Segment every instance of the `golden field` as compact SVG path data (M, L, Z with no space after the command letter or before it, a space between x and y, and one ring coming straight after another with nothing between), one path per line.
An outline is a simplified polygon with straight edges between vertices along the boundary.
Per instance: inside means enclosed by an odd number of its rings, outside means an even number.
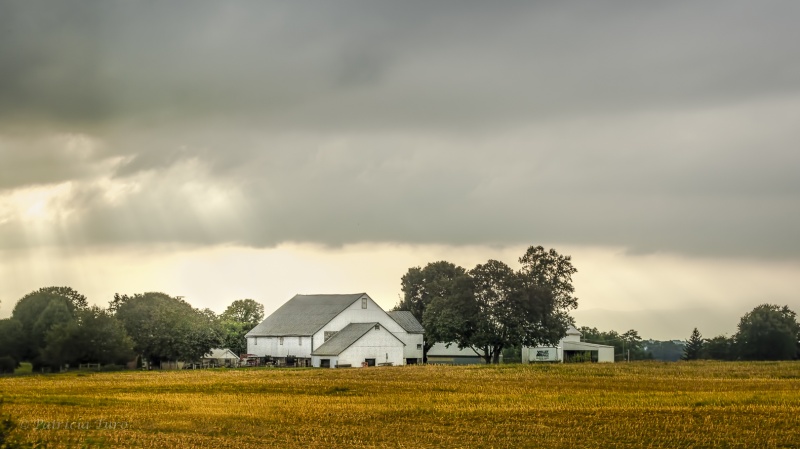
M776 448L800 447L800 362L750 363L697 362L685 363L636 362L611 364L386 367L363 369L251 369L145 372L85 373L7 377L0 379L0 394L4 398L3 413L12 415L22 426L20 435L29 441L40 441L51 447L352 447L535 447L558 448L663 447L675 448L706 447Z

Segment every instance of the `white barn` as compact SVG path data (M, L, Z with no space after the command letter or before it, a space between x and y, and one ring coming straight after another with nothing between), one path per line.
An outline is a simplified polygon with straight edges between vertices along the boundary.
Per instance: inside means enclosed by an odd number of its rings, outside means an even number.
M293 359L301 366L324 367L378 365L400 365L421 363L423 338L422 327L410 312L386 312L365 293L332 295L296 295L257 326L246 334L248 353L263 357L270 357L280 362Z
M522 347L522 363L549 362L561 362L573 360L577 357L584 357L588 355L590 361L604 363L614 363L614 347L612 346L582 342L580 339L582 335L574 326L570 326L565 337L561 340L557 346L551 347Z

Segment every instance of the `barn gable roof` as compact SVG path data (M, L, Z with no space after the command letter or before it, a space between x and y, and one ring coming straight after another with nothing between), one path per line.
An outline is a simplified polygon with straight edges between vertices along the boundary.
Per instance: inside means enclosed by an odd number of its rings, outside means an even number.
M310 354L314 356L336 356L340 354L367 334L371 330L380 323L373 322L371 323L353 323L349 324L344 328L326 341L319 347ZM406 345L393 334L389 332L397 341L404 345Z
M240 357L234 353L228 348L212 348L209 353L205 354L203 358L212 358L216 359L233 358L237 359Z
M390 311L386 313L408 333L424 333L424 328L414 316L412 312L408 311Z
M326 341L320 346L312 352L312 355L338 355L357 341L374 327L378 323L351 323Z
M365 292L355 294L331 294L309 295L296 295L270 315L258 325L245 335L246 337L257 336L311 336L355 302L361 298L367 296Z

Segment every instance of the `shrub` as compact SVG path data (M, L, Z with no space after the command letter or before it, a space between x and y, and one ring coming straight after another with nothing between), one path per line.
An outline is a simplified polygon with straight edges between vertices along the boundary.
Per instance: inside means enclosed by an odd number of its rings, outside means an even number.
M0 359L0 373L9 373L13 374L15 370L19 365L17 361L11 357L7 356L2 356Z

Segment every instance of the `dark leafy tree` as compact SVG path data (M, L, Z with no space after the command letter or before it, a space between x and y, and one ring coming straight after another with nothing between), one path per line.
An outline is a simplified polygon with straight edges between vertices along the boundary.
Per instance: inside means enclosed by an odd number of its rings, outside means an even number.
M644 343L643 349L647 358L651 357L656 360L669 361L678 361L684 356L684 346L671 341L661 341L651 340Z
M222 338L221 346L229 349L238 355L245 354L247 351L247 345L245 335L254 327L247 323L232 321L221 321L219 324Z
M624 343L624 349L625 353L622 355L628 360L640 360L648 358L645 353L643 347L643 341L636 330L632 329L627 331L620 336Z
M519 277L504 263L494 260L489 260L486 264L478 265L468 273L472 280L474 307L476 314L472 319L473 332L469 342L470 346L483 349L484 356L487 362L498 363L503 348L519 341L519 337L522 332L523 318L519 313L522 309Z
M777 305L763 304L756 307L741 318L735 338L737 351L740 357L745 360L788 360L795 359L798 355L798 339L800 335L800 325L797 321L795 313L786 306L781 307Z
M22 343L22 324L17 320L12 318L0 320L0 356L8 357L12 359L18 364L22 360L21 355Z
M234 300L229 307L219 316L218 322L220 331L222 338L222 346L230 349L237 354L243 354L247 352L247 347L245 335L264 319L264 309L263 305L251 299Z
M453 297L457 282L463 282L463 277L466 273L465 269L446 261L431 262L423 268L417 267L410 268L406 274L401 278L401 286L404 296L395 309L409 311L424 325L424 315L427 308L435 298L445 299ZM436 341L444 341L435 339L438 333L431 329L426 328L424 346L424 355Z
M694 328L691 334L689 339L684 347L684 353L682 357L683 360L697 360L701 358L703 354L704 339L702 337L698 329Z
M734 339L723 335L722 335L709 339L705 340L703 347L702 358L716 360L735 360L737 356L735 348L736 347Z
M196 309L181 299L172 297L163 293L151 292L132 296L116 294L109 308L121 322L133 341L135 351L145 359L155 364L163 360L182 360L189 361L199 359L221 343L221 336L212 316Z
M232 302L220 316L221 319L225 321L231 321L251 324L254 326L260 323L264 318L264 306L252 299L240 299Z
M86 297L68 287L45 287L26 295L18 301L12 313L12 318L18 321L22 326L22 331L20 337L18 354L21 360L33 361L34 367L41 366L43 362L40 358L40 354L45 344L46 333L54 326L74 319L78 311L88 308Z
M7 356L0 356L0 374L12 374L16 369L19 365L17 361L11 357Z
M448 296L442 297L436 296L426 307L422 323L425 330L426 340L433 342L442 342L448 345L454 344L461 348L472 348L475 353L485 357L487 362L491 362L491 348L486 347L473 340L478 324L479 306L474 298L472 280L466 273L453 280Z
M448 279L447 290L440 290L442 296L436 296L428 303L423 315L423 322L428 340L456 344L460 348L471 348L489 363L497 363L504 347L512 346L554 344L564 336L571 319L567 311L577 305L577 299L572 295L574 289L571 283L571 275L576 272L568 257L561 256L553 250L545 251L540 247L531 247L519 261L523 264L520 271L516 272L502 262L491 260L466 273L458 272Z
M713 338L707 339L704 342L701 358L705 359L720 360L734 360L738 358L735 342L732 337L727 337L723 335L720 335Z
M526 284L544 288L552 294L557 309L571 310L577 307L577 299L574 295L574 287L572 283L572 275L578 272L571 263L571 256L562 256L554 249L545 250L542 246L531 246L519 260L522 265L520 272Z
M66 364L75 365L83 363L115 364L120 365L127 363L134 358L133 343L122 324L109 312L95 306L79 312L77 319L53 327L48 333L46 339L46 345L42 352L42 358L52 365L58 366Z

